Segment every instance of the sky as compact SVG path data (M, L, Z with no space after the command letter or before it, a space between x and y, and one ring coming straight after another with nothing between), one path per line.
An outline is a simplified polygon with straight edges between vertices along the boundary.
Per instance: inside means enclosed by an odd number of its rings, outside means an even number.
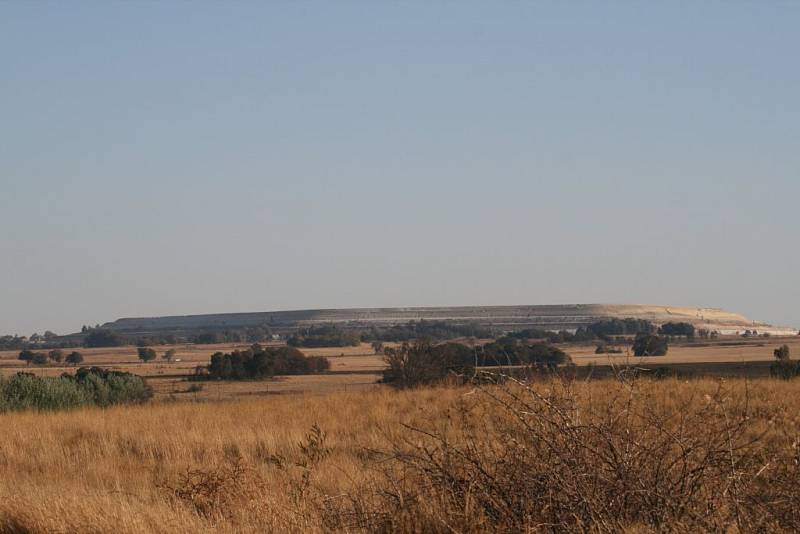
M363 2L1 2L0 15L0 333L68 332L121 317L336 307L588 303L638 303L727 308L758 320L800 327L798 204L800 197L800 2Z

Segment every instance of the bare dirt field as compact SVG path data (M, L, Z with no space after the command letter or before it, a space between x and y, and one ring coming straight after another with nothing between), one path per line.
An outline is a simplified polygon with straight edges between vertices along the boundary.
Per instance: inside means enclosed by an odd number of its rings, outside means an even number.
M321 375L278 377L270 380L238 382L203 382L201 391L188 391L193 383L186 380L198 365L206 365L214 352L247 348L247 344L228 344L207 345L186 344L156 347L159 357L155 362L143 363L137 358L137 348L131 346L110 348L78 349L84 356L83 366L98 366L145 376L159 399L216 400L253 396L294 393L326 393L334 391L348 391L375 387L384 366L383 359L366 343L353 347L334 347L302 349L305 354L326 356L331 362L331 372ZM713 342L673 343L667 355L662 357L636 358L626 350L624 354L595 354L595 343L569 344L561 346L572 358L576 365L618 366L629 365L668 366L675 365L680 369L699 369L709 374L725 370L727 362L733 367L748 362L761 362L760 368L773 360L773 350L784 344L788 344L794 358L800 357L800 336L751 339L727 338ZM36 374L52 376L74 371L74 367L64 365L28 366L17 359L18 351L0 352L0 373L11 374L22 370ZM170 348L176 350L179 361L168 363L161 359L161 355Z

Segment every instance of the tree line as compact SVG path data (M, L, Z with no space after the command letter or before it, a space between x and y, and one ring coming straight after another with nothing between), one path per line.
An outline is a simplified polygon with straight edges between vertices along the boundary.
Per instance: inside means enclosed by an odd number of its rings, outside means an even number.
M18 356L19 360L24 361L28 364L45 365L52 362L58 364L63 362L72 365L78 365L83 362L83 356L80 352L74 351L67 354L61 349L54 349L47 352L36 352L29 349L23 349Z
M277 375L314 374L329 370L330 364L327 358L320 356L306 356L296 348L288 346L276 347L264 347L257 344L245 350L236 350L229 353L217 352L211 356L209 365L196 368L194 379L199 380L243 380L269 378Z

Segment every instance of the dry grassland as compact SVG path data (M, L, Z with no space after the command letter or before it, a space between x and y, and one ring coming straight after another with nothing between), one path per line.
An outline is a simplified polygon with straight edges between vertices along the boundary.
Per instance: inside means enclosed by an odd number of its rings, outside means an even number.
M376 530L418 532L518 530L668 530L789 531L800 524L794 511L800 478L797 465L800 434L800 384L775 380L669 381L544 382L534 385L533 393L501 387L428 389L398 392L382 387L360 392L251 398L219 403L157 402L142 406L53 413L9 413L0 416L0 532L307 532ZM441 435L471 460L478 458L480 471L443 453ZM321 442L309 433L315 424L325 433ZM523 411L513 395L529 404ZM557 454L542 445L550 440ZM489 485L482 472L492 475Z
M585 365L590 363L601 364L613 363L620 364L628 360L634 360L668 364L679 363L695 363L728 362L735 363L765 361L772 361L774 350L784 344L789 345L793 357L800 358L800 336L764 338L749 340L738 338L724 339L718 342L676 343L671 344L667 355L643 359L632 357L632 354L594 354L596 344L568 344L563 348L572 358L577 365Z
M270 380L240 383L230 382L204 383L202 392L188 393L189 384L184 378L194 372L195 366L207 364L211 355L218 351L229 352L236 349L247 348L248 344L229 344L199 345L187 344L156 347L160 359L149 363L140 363L135 347L79 349L86 359L82 365L90 366L94 365L133 373L146 377L157 398L200 400L219 400L246 396L285 393L327 393L333 391L348 391L373 387L385 366L382 357L374 353L369 343L363 343L356 347L342 347L301 349L308 355L320 355L328 357L331 363L331 373L325 375L280 377ZM726 339L716 343L672 344L667 356L647 359L634 358L628 354L594 354L595 343L567 344L562 346L577 365L642 363L657 364L721 362L765 362L773 360L773 350L786 342L789 346L794 357L800 357L800 336L788 338L777 338L746 340L739 338ZM9 374L23 370L41 375L58 375L64 372L72 372L74 368L62 365L28 366L17 359L18 351L0 352L0 373ZM168 363L161 360L160 356L171 347L175 349L180 362Z
M325 393L336 390L347 391L371 386L375 384L384 365L382 357L375 354L369 343L364 343L356 347L319 348L303 349L305 355L322 355L329 358L331 365L331 373L326 375L278 377L274 379L255 382L243 382L204 383L202 391L186 395L190 384L186 382L186 376L191 375L197 365L207 365L212 354L219 351L224 352L247 348L249 344L227 344L200 345L188 344L155 346L159 358L154 362L143 363L138 359L136 346L105 348L76 349L85 357L82 366L98 366L115 370L130 372L147 378L157 398L168 397L217 400L240 396L280 393L305 393L312 392ZM65 365L29 366L17 359L19 351L1 351L0 356L0 373L8 375L22 370L44 376L55 376L67 372L74 372L74 367ZM180 362L167 363L161 359L161 355L171 348L176 350ZM65 349L66 354L73 349Z

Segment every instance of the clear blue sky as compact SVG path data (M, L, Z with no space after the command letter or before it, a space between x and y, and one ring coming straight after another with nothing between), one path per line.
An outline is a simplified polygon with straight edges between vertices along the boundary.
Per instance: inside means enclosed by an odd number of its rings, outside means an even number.
M0 2L0 333L66 332L116 317L326 307L603 302L725 307L765 321L800 326L798 206L800 198L800 2L266 2L238 3L164 2Z

